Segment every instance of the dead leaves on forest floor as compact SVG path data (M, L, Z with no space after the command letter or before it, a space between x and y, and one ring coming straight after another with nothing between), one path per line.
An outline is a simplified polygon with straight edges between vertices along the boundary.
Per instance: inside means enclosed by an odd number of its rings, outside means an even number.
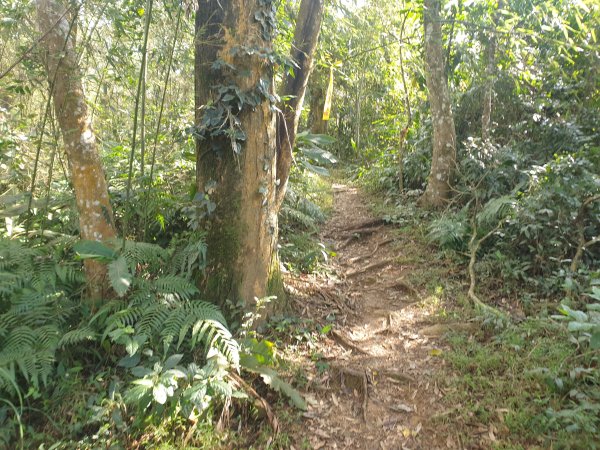
M322 232L322 238L339 254L332 260L326 275L316 276L289 277L286 281L295 309L303 317L312 319L323 326L333 320L333 328L315 351L321 355L327 369L318 373L313 361L307 360L303 366L312 368L306 374L308 382L304 392L310 409L304 413L304 421L295 434L297 448L307 444L316 449L408 449L461 448L460 441L442 420L433 422L431 418L442 417L444 389L437 384L435 374L443 364L444 345L437 334L423 333L434 321L435 305L429 305L425 294L410 283L408 275L418 267L401 263L403 253L427 251L381 220L373 218L366 203L355 189L336 184L334 188L334 215Z

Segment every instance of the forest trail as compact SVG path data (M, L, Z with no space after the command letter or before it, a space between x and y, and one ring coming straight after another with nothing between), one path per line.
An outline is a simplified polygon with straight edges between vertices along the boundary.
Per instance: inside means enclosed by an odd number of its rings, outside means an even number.
M334 213L321 232L321 239L338 254L330 259L328 275L293 280L291 286L293 302L302 317L310 318L323 326L333 320L333 327L317 345L322 357L313 372L307 375L308 381L305 393L309 406L295 442L308 441L313 449L416 449L461 448L459 440L440 419L434 426L431 419L443 416L441 400L443 391L436 381L436 370L445 362L440 358L444 344L426 334L435 330L435 299L427 298L410 284L407 277L427 264L426 249L396 227L387 224L372 215L365 199L356 188L334 183Z

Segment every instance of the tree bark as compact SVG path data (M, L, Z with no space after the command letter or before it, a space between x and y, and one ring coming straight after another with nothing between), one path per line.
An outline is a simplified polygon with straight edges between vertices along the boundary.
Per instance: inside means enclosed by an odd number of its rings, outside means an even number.
M482 140L485 141L490 138L493 97L493 90L496 72L496 43L497 41L495 29L490 34L485 49L484 55L486 64L484 86L482 120ZM497 10L498 10L503 8L503 0L499 0L497 8L492 17L494 27L497 27L498 15Z
M451 185L455 170L456 156L456 135L447 80L445 75L440 14L441 4L440 0L424 0L424 31L426 80L431 111L433 128L433 145L431 169L426 190L420 201L423 206L436 208L445 205L451 197Z
M73 28L68 20L69 14L65 14L65 7L58 0L37 0L38 25L42 34L48 33L41 42L46 54L46 68L56 114L61 130L68 160L79 215L80 235L82 239L100 241L114 238L116 234L104 171L100 159L86 104L77 55L75 51ZM101 263L86 259L85 266L91 300L100 298L107 293L106 266Z
M311 89L310 114L310 124L311 133L316 134L327 134L328 121L323 120L323 116L325 104L325 91L322 85L314 83L314 89Z
M297 65L292 74L288 72L285 77L283 89L281 94L283 98L282 115L278 117L277 130L278 149L277 154L277 176L279 183L277 194L277 208L279 209L285 196L292 160L292 154L308 80L313 69L313 57L318 41L323 14L324 0L301 0L290 56Z
M267 296L270 281L278 274L278 265L274 264L277 238L276 179L276 129L275 125L273 67L269 60L272 44L271 28L275 12L272 2L263 0L203 0L198 3L196 18L195 67L197 150L197 192L209 196L216 208L207 218L208 267L203 282L206 295L222 304L228 299L236 304L245 303L246 310L251 310L256 300Z

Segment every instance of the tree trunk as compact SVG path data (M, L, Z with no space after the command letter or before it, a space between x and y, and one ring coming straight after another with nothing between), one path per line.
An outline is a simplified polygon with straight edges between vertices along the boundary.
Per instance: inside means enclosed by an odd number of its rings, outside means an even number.
M278 274L278 266L274 264L277 238L276 179L276 138L273 71L269 58L272 47L272 29L275 19L275 9L272 2L263 0L203 0L198 3L196 18L195 68L197 152L197 186L199 194L208 196L216 208L207 217L208 266L204 282L205 294L222 305L227 299L237 304L244 302L247 310L251 310L256 300L266 296L271 279Z
M73 24L75 17L69 22L68 18L71 14L65 14L65 8L58 0L38 0L37 6L38 22L41 33L48 33L42 42L46 55L46 66L56 114L61 130L69 164L79 217L80 233L81 238L87 240L101 241L114 238L116 234L104 171L100 159L90 121L81 78L81 74L74 46ZM100 298L106 293L106 265L90 260L85 260L85 268L92 300Z
M398 165L399 190L402 194L404 190L404 148L409 129L412 125L412 113L410 101L410 96L404 66L404 58L402 49L402 45L399 46L399 60L402 82L404 93L404 107L407 117L406 124L400 135L398 153ZM404 33L406 22L408 18L408 14L405 14L402 24L400 35L401 41L404 37Z
M316 134L327 134L328 121L323 120L323 116L325 104L325 91L322 86L315 83L315 88L311 90L310 115L310 124L311 133Z
M420 201L423 206L430 207L440 207L446 204L451 195L451 185L456 163L456 136L447 81L444 71L445 64L443 55L440 13L440 0L424 0L424 25L425 55L426 63L425 67L428 96L432 115L433 133L433 145L431 169L426 190Z
M284 99L282 107L283 115L278 117L277 124L277 176L279 183L277 194L277 208L279 209L285 196L292 160L292 154L308 80L313 68L313 56L317 45L323 13L324 0L301 0L290 56L297 65L293 74L286 74L281 95Z
M493 90L496 72L496 60L495 56L496 52L496 35L495 30L492 30L489 35L484 54L486 66L485 73L482 118L482 140L485 141L490 138L493 96ZM498 14L496 10L493 15L493 26L496 27L498 19ZM503 1L499 0L498 3L497 9L503 9Z

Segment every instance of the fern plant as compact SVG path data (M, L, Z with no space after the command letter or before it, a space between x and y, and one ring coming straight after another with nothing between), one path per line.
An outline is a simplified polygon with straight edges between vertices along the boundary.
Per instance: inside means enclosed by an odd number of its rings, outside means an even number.
M130 242L107 245L96 242L63 243L55 248L48 245L33 246L9 240L0 240L0 393L4 398L17 397L22 406L25 392L32 387L42 396L52 391L39 388L61 379L54 375L58 360L63 368L71 362L74 355L85 353L85 361L76 362L92 368L90 344L98 350L104 369L109 361L116 390L121 386L128 386L120 398L133 407L134 425L144 426L148 420L174 420L180 415L187 417L203 415L214 407L217 399L226 399L238 395L235 378L231 373L240 370L240 346L229 330L225 318L216 305L199 299L199 291L191 281L194 273L204 266L206 246L201 238L173 243L173 247L165 249L153 244ZM116 295L91 316L83 309L78 301L84 282L80 262L73 258L73 249L80 259L91 258L105 262L108 267L108 280ZM261 374L270 385L301 403L299 394L267 367L252 366L247 369ZM112 401L93 407L108 410L93 416L112 421L127 410L120 401ZM20 423L21 410L13 406L14 418ZM0 404L0 414L7 409Z
M301 196L294 189L288 189L280 214L282 226L286 228L296 227L314 232L317 230L317 225L324 222L326 217L319 206L305 197Z
M222 352L236 368L239 362L239 353L237 343L228 329L225 318L216 305L197 299L199 292L190 279L194 270L205 255L205 243L200 240L184 246L182 252L171 252L156 245L146 243L128 242L114 250L99 242L82 242L74 248L81 257L107 260L109 282L120 298L107 302L92 318L87 326L102 330L100 340L110 339L114 344L123 345L130 358L139 354L146 347L154 349L162 347L164 354L180 349L184 343L190 352L200 344L204 344L206 351L213 347ZM68 342L76 342L76 337L85 338L85 333L75 332L68 336Z
M29 246L17 241L0 239L0 390L18 395L19 375L37 389L42 384L46 384L53 371L56 351L61 337L76 314L77 306L71 298L71 294L82 287L83 277L78 265L60 258L60 249L49 246Z
M464 251L467 246L470 232L470 228L467 216L466 211L462 211L455 215L450 215L442 217L433 221L429 227L428 237L430 241L437 243L441 248L448 249L459 251Z

